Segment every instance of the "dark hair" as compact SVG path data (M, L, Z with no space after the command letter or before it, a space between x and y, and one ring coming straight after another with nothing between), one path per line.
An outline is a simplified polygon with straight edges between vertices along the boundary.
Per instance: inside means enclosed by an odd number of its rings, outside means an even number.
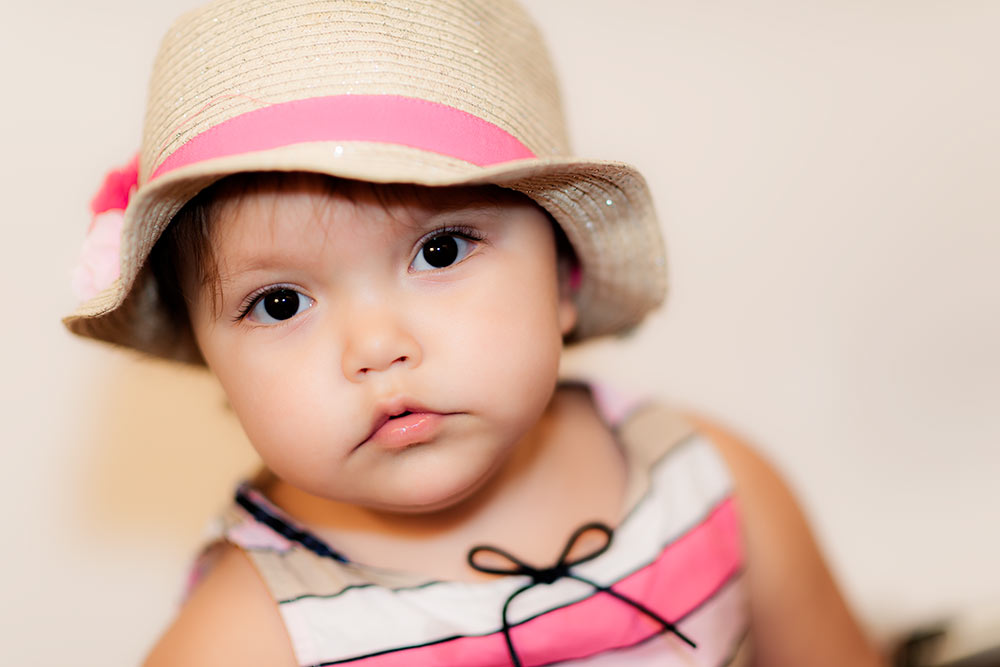
M196 195L175 215L149 255L148 266L154 278L160 300L172 325L189 337L191 330L189 307L190 291L192 287L210 288L214 306L220 298L219 270L216 257L213 251L213 221L217 219L224 204L261 190L269 189L280 190L300 183L306 179L318 179L331 192L341 192L352 198L358 197L361 187L369 190L387 207L393 194L386 187L375 184L301 172L252 172L231 175L216 182ZM572 268L578 265L575 252L564 232L547 211L519 192L494 186L478 186L482 191L482 197L501 203L516 198L525 198L541 210L550 222L554 234L561 281L567 285ZM393 184L393 188L411 188L418 193L425 187L403 184Z
M197 350L192 330L185 284L192 277L201 285L216 285L218 278L218 270L211 242L211 221L218 208L214 185L202 191L191 200L176 214L150 252L147 266L152 275L167 322L177 332L179 337L190 339L190 349Z

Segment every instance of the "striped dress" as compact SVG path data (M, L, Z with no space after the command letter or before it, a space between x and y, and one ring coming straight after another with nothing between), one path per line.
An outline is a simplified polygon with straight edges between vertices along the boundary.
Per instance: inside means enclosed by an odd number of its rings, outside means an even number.
M411 574L380 570L353 563L289 518L250 485L242 485L218 525L219 537L245 550L277 602L300 665L349 665L353 667L417 667L426 666L489 667L563 665L594 667L749 665L748 612L739 524L729 473L711 443L675 413L651 404L610 410L603 408L628 461L627 511L605 552L539 584L528 574L515 574L477 582L437 581ZM506 633L503 610L509 599Z

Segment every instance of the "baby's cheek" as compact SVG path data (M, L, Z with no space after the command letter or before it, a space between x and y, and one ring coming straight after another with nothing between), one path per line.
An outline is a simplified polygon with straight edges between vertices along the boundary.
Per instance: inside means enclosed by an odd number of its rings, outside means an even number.
M547 286L523 284L514 289L508 284L506 289L497 289L491 296L488 307L470 319L466 328L474 342L462 347L467 353L466 361L475 381L491 389L492 398L503 402L510 410L509 419L519 421L536 417L547 402L557 377L562 341L558 320L555 290L547 291Z
M223 382L234 410L255 449L265 458L282 455L293 447L306 456L316 457L308 450L320 441L325 422L331 418L331 407L319 405L319 398L326 395L321 386L325 378L314 366L274 353L269 355L253 355L245 357L239 365ZM309 368L313 372L305 372L303 368Z

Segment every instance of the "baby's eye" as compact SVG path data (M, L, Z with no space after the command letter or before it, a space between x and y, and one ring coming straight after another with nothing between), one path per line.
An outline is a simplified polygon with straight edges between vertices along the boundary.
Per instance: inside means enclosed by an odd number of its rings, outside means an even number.
M263 324L272 324L287 320L312 306L315 300L289 288L279 288L261 295L251 307L247 315L250 320Z
M424 271L448 267L464 259L474 248L474 242L453 233L441 233L424 242L416 256L411 264L411 269L417 271Z

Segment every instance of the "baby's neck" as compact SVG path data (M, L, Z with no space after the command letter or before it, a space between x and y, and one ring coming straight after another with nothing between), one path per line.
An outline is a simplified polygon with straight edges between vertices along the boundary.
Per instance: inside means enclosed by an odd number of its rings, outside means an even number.
M626 478L625 462L613 436L597 412L589 392L582 388L560 387L536 426L521 442L496 475L475 494L455 506L436 512L421 514L388 513L319 499L278 481L265 490L274 502L354 561L376 567L424 573L438 579L476 579L484 577L466 564L467 550L478 544L496 545L527 562L542 566L555 561L571 532L582 523L598 520L613 526L621 517Z

